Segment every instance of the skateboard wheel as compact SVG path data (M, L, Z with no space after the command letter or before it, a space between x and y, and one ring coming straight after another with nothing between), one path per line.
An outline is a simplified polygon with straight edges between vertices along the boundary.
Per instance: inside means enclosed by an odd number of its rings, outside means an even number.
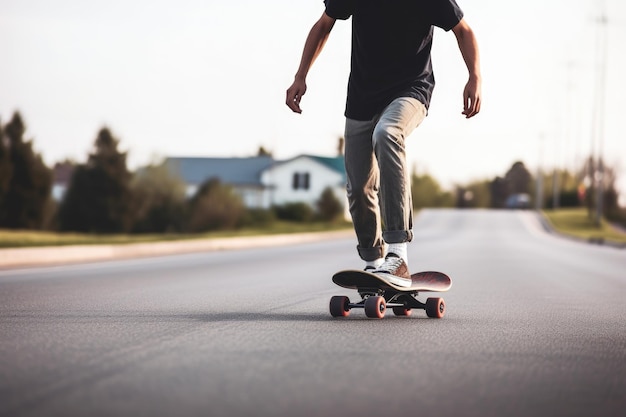
M412 310L410 308L400 307L393 307L393 313L397 316L409 316L412 314Z
M427 316L431 318L442 318L445 313L445 303L443 298L428 298L426 301L426 308L425 308Z
M348 297L344 296L333 296L330 301L330 313L332 317L345 317L349 315L350 311L349 304L350 302Z
M381 319L384 317L386 309L386 303L384 297L380 296L374 296L366 299L364 306L366 316L370 318L377 318Z

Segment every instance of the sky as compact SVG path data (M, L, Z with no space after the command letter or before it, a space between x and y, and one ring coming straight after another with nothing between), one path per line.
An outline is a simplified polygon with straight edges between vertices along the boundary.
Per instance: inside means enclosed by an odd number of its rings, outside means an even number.
M242 0L229 2L213 0L0 0L0 121L6 124L17 109L27 124L27 137L49 165L67 159L84 162L101 127L107 126L118 139L132 169L171 156L243 157L255 155L260 145L284 160L301 154L336 155L338 138L343 135L345 97L350 57L350 22L337 21L325 49L309 73L302 115L293 114L285 105L285 92L293 80L308 31L323 12L323 0ZM626 3L622 0L529 0L514 2L498 0L457 0L479 41L483 82L482 113L467 121L462 115L462 92L468 74L452 33L436 29L433 50L433 64L437 82L428 117L408 139L407 158L418 174L432 174L445 188L504 175L514 162L522 160L533 173L559 168L578 169L586 156L601 149L607 164L618 170L622 204L626 204L626 142L623 127L626 62ZM599 21L604 6L606 14L607 53L604 90L597 88L602 67L598 52ZM604 100L598 100L596 91L604 91Z

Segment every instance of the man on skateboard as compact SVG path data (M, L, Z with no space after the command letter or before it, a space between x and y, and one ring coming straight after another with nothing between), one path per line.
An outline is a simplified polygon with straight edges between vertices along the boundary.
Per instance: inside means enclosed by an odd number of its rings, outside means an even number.
M405 140L426 116L435 83L431 62L431 51L434 26L454 33L469 73L469 78L463 92L463 114L468 119L480 112L481 98L481 79L477 41L455 0L325 0L325 11L312 28L306 40L300 64L293 83L286 92L286 104L294 112L301 113L300 102L307 89L306 77L313 63L322 50L337 19L344 20L352 17L352 55L345 114L345 162L347 177L347 191L351 214L358 242L358 254L366 263L365 270L377 274L396 286L411 287L411 279L408 267L407 245L412 239L412 204L409 174L406 164Z

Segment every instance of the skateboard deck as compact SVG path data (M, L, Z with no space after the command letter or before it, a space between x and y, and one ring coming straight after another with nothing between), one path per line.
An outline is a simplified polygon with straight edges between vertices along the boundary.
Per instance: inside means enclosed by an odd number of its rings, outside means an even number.
M443 292L449 290L452 284L450 277L443 273L434 271L419 272L411 275L412 285L408 287L401 287L387 281L375 274L359 270L344 270L336 273L332 278L334 283L344 288L357 290L362 299L356 303L350 302L349 298L344 296L336 296L331 298L330 307L330 312L333 317L343 317L348 316L351 309L356 308L363 308L367 316L373 318L383 318L387 307L391 307L395 315L404 316L409 316L412 309L424 309L428 317L435 318L441 318L445 313L445 303L443 298L428 298L425 303L417 300L418 292Z
M335 284L345 288L358 290L364 288L386 290L393 290L405 292L419 291L442 292L447 291L451 286L451 279L445 274L433 271L419 272L411 275L412 284L411 287L403 287L395 285L386 281L378 275L364 271L358 270L344 270L336 273L332 279Z

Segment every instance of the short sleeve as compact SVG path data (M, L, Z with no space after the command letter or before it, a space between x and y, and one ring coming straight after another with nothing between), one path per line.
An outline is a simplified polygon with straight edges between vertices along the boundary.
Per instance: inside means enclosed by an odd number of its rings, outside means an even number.
M462 10L458 5L455 0L431 0L431 23L435 26L439 27L444 30L449 31L461 21L464 15Z
M332 18L341 20L345 20L351 17L353 13L354 9L354 2L359 0L324 0L325 6L326 7L325 11L328 16Z

